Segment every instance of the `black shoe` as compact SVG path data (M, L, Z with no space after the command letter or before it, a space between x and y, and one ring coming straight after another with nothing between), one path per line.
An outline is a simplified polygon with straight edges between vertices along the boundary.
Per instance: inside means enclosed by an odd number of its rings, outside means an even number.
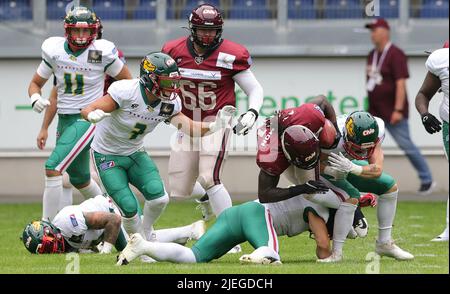
M422 183L418 191L418 193L422 195L426 195L431 194L436 186L436 182L431 182L429 183Z

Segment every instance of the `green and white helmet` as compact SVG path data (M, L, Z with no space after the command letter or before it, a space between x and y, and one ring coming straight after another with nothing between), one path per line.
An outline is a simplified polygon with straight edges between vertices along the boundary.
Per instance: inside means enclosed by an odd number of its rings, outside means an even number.
M344 148L347 153L354 158L360 160L365 160L371 157L379 140L379 127L377 121L370 113L362 111L355 111L348 116L346 120L343 134L344 144Z
M61 253L65 253L65 244L64 239L59 230L59 229L49 222L45 221L34 221L28 224L27 224L22 234L21 240L22 240L25 246L28 251L34 254L42 254Z
M140 82L144 87L147 90L158 98L164 100L172 100L176 98L179 93L180 89L179 85L181 77L178 67L173 58L166 54L159 52L154 52L146 55L142 60L140 66Z

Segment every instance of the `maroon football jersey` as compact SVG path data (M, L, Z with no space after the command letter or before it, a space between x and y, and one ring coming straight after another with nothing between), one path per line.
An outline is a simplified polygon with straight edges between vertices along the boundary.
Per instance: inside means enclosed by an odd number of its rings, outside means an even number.
M106 95L109 87L112 83L116 81L114 78L108 75L105 76L104 87L104 91L103 95ZM118 55L122 62L125 64L126 62L123 52L120 50L118 50Z
M299 107L282 110L276 114L276 118L269 119L266 125L258 129L257 145L258 149L257 154L257 165L268 174L275 176L281 175L290 165L283 152L281 144L280 136L287 127L295 125L301 125L307 127L314 133L319 134L325 123L325 117L323 112L317 104L307 103ZM277 123L278 121L278 125L273 125Z
M162 51L172 57L176 62L179 68L182 78L180 85L183 104L182 113L196 121L202 121L209 117L213 120L218 110L227 105L235 106L236 102L235 95L235 83L232 77L236 74L249 68L252 62L249 53L245 47L228 40L222 40L215 49L209 51L201 57L196 55L189 37L185 37L167 42L163 47Z

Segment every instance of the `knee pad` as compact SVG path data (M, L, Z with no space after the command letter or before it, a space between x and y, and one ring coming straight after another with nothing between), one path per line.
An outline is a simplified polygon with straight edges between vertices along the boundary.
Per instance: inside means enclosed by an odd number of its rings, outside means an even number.
M89 171L87 172L80 172L74 173L71 175L69 174L70 183L75 186L81 185L89 182L91 178L90 176L90 172Z
M123 189L123 190L116 192L111 195L110 195L113 200L120 211L122 216L126 218L130 218L137 214L138 212L138 203L134 195L130 194L128 190L127 189Z
M161 180L151 180L142 187L141 191L144 196L146 200L154 200L158 198L159 198L165 194L164 186Z
M394 178L390 175L384 172L383 172L379 179L378 178L377 183L379 186L378 190L379 190L377 194L380 195L387 193L388 193L388 191L396 185L396 182ZM395 190L398 191L398 189Z

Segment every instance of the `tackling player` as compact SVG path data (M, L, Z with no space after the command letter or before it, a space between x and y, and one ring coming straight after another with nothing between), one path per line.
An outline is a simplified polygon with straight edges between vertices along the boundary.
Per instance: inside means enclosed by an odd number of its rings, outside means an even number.
M227 105L235 106L235 82L239 85L249 98L248 111L240 116L238 124L233 129L237 135L246 135L258 118L258 112L263 102L263 90L250 69L252 62L250 55L246 48L241 45L222 38L223 22L221 14L215 6L203 4L193 9L188 20L191 35L167 42L163 47L162 51L170 55L178 64L182 78L180 82L181 95L183 102L182 112L194 121L207 121L214 117L220 109ZM210 204L213 213L217 216L225 209L231 206L232 202L229 194L221 181L221 174L227 155L227 147L229 136L229 128L200 139L191 138L180 133L177 145L172 148L169 165L169 180L171 197L186 197L191 195L197 179L196 187L202 189L202 195L206 193L209 197L204 197L204 219L208 220L210 216L207 212Z
M98 23L95 13L84 7L75 7L65 16L64 23L66 37L53 37L46 39L42 45L42 61L31 81L28 90L32 105L34 110L39 113L49 105L49 101L41 97L41 89L53 73L57 81L57 111L59 117L57 131L57 139L55 148L46 162L45 167L46 171L45 188L43 196L43 220L52 220L58 210L63 189L62 175L66 170L70 177L70 182L87 198L102 194L96 182L90 180L89 159L89 146L96 127L80 117L80 110L96 99L102 96L103 86L105 73L119 80L131 78L129 70L118 57L118 53L114 44L106 40L95 40L98 29Z
M166 54L157 52L146 55L142 60L140 66L140 78L115 82L108 88L108 94L90 104L81 111L83 117L93 123L98 123L94 139L91 145L96 166L103 187L118 207L123 217L123 225L128 233L142 232L147 240L152 240L153 224L163 212L169 200L157 167L153 161L143 148L143 141L145 136L154 130L157 125L162 122L169 122L180 130L191 135L202 136L210 132L218 131L227 125L234 111L234 106L226 106L217 113L217 118L214 122L206 123L192 121L181 112L181 101L178 95L180 75L178 68L174 60ZM134 194L130 188L129 183L136 187L143 195L145 199L142 221L138 213L139 204Z
M356 111L348 115L343 115L337 118L338 130L343 134L334 149L322 150L328 157L329 165L324 161L322 172L328 167L344 172L344 177L339 176L332 181L322 178L333 190L349 194L351 198L358 198L360 191L369 192L378 195L377 216L379 229L376 244L376 251L379 255L392 257L398 260L407 260L414 259L413 255L397 246L392 239L392 228L397 204L398 188L394 179L383 170L384 156L381 146L385 134L384 123L381 119L374 117L366 111ZM333 250L333 254L327 259L328 263L342 260L342 252Z
M422 122L427 132L431 134L438 132L442 129L442 136L444 148L447 159L449 155L449 57L448 40L445 44L443 49L439 49L433 52L428 58L426 62L426 67L428 72L422 85L416 97L415 102L416 107L422 118ZM428 110L429 103L440 88L444 94L444 98L441 103L439 113L443 123L442 123L432 114ZM431 241L448 241L449 239L448 217L449 209L449 205L447 201L447 224L445 230L438 236Z

